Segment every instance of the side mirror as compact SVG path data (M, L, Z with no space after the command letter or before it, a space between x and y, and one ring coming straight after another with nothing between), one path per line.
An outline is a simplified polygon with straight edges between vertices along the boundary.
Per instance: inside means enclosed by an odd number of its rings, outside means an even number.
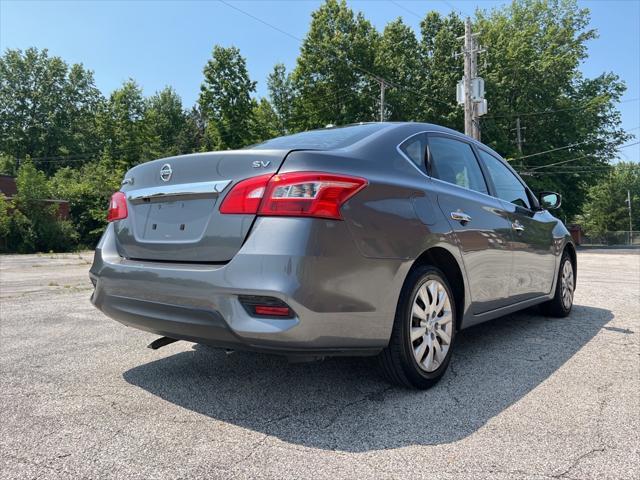
M560 194L553 192L540 192L538 195L539 204L542 209L556 209L560 207L562 199Z

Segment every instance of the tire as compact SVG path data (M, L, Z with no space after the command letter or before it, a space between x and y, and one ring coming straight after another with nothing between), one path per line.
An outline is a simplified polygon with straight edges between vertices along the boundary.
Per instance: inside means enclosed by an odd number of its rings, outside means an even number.
M400 294L389 345L379 354L379 361L382 372L389 381L404 387L419 389L428 389L437 383L446 371L450 361L456 334L456 304L450 285L445 275L438 269L432 266L420 266L410 272ZM447 295L442 299L442 292ZM435 306L433 302L434 296L436 300ZM424 335L418 336L424 331Z
M575 287L575 275L573 265L570 256L566 250L562 254L556 285L554 297L550 300L540 305L540 310L544 315L561 318L569 315L571 311L573 303L573 298Z

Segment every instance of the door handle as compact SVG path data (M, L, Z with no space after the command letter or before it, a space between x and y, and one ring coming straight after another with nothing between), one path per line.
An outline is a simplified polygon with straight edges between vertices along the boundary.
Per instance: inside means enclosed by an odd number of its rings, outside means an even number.
M525 229L525 227L517 220L512 223L512 229L518 232L523 232Z
M458 221L463 224L471 221L472 217L469 215L463 212L459 211L455 211L450 213L451 218L454 220Z

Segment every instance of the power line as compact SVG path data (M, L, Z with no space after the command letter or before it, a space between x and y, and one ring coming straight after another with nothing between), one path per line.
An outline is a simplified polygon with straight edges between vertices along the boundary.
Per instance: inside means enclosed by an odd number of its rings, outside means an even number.
M546 165L531 167L524 167L531 171L550 167L575 161L585 158L593 156L594 155L588 154L590 155L584 155L567 160L562 161Z
M300 43L304 43L304 40L262 19L232 4L225 0L218 0L218 1L235 10L289 37ZM352 67L359 71L376 79L380 78L379 76L373 73L368 70L350 62L346 59L340 58L334 53L324 51L321 53L329 53L334 59L348 63Z
M335 60L343 62L364 74L369 76L379 83L382 81L387 85L405 90L420 95L426 99L446 105L450 107L451 104L432 97L429 97L410 88L382 78L382 77L346 59L340 57L335 53L322 49L315 48L316 50L329 55ZM304 43L304 40L268 22L232 4L225 0L217 0L221 3L275 30L300 43Z
M411 14L416 17L422 20L424 18L420 16L420 15L406 7L402 5L398 2L394 0L387 0L391 3Z
M111 150L107 146L97 150L90 150L85 152L65 155L51 155L36 157L28 157L32 161L40 163L71 163L84 162L99 158L105 151L109 154L121 155L137 151L140 147L135 146L127 148L118 148ZM330 98L335 101L341 100L349 97L362 96L373 99L379 98L372 92L342 89L332 94L321 95L322 98ZM26 161L27 157L16 159L20 162ZM391 103L386 98L385 105L390 107ZM341 95L335 95L335 93L340 93L341 91L345 93Z
M608 164L600 163L596 163L591 165L569 165L555 166L550 169L552 170L557 169L576 170L576 171L580 170L603 169L609 169L613 165L606 163ZM527 167L522 167L525 168Z
M390 2L414 16L421 20L425 17L419 15L419 14L412 10L402 5L398 2L394 0L387 0ZM464 16L464 14L461 10L457 8L450 2L446 0L440 0L452 9L451 10L457 13L462 16Z
M571 159L553 163L551 164L533 167L529 168L529 170L537 170L554 166L567 163L581 159L593 156L593 154L588 154L590 155L585 155ZM615 148L616 151L620 149L629 147L640 143L639 141L628 144L619 146ZM578 145L577 143L573 145Z
M593 172L611 168L611 165L591 165L577 166L574 168L565 164L593 156L593 153L588 155L584 155L570 159L557 162L551 164L533 167L522 167L522 174L526 175L547 174L564 173L564 170L555 170L540 172L540 170L552 167L563 169L569 169L575 173L583 173L575 171L581 169L582 167L584 172L589 171L593 171ZM615 149L616 151L620 149L629 147L640 143L640 141L620 146ZM560 167L556 166L563 165Z
M566 173L573 173L596 172L605 172L610 170L614 167L612 165L608 165L608 166L588 167L577 169L562 169L562 167L555 169L541 171L527 172L532 175L539 174L543 174Z
M522 116L531 116L544 115L568 111L581 110L590 108L595 105L591 105L595 100L603 98L600 96L598 97L594 97L586 102L585 104L578 106L549 110L545 110L529 112L517 112L505 114L491 115L483 117L485 118L490 119L497 118L508 118ZM630 99L618 103L628 103L628 102L640 100L640 98L636 98L634 99Z
M570 175L568 174L577 175L585 175L597 173L607 173L607 170L592 170L578 171L574 171L568 170L570 171L564 171L542 172L523 172L522 175L525 176L538 176L545 175L549 176L554 175Z
M465 13L460 9L454 6L450 1L446 0L441 0L442 2L449 6L452 10L453 11L457 13L461 16L465 16Z
M574 147L577 146L596 141L597 140L585 140L587 141L580 142L565 146L551 149L540 152L535 153L506 160L509 161L521 160L525 158L528 158L545 154Z

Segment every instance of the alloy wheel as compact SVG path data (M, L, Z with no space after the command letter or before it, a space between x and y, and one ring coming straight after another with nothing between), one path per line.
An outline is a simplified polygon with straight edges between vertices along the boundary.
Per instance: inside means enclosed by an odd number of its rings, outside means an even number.
M574 289L574 278L572 265L570 261L566 260L563 266L561 278L561 293L562 303L565 309L568 309L572 306Z
M437 280L429 279L420 286L414 298L410 318L410 339L414 357L420 368L427 372L434 372L444 361L450 347L453 330L453 316L451 306L451 301L443 284Z

